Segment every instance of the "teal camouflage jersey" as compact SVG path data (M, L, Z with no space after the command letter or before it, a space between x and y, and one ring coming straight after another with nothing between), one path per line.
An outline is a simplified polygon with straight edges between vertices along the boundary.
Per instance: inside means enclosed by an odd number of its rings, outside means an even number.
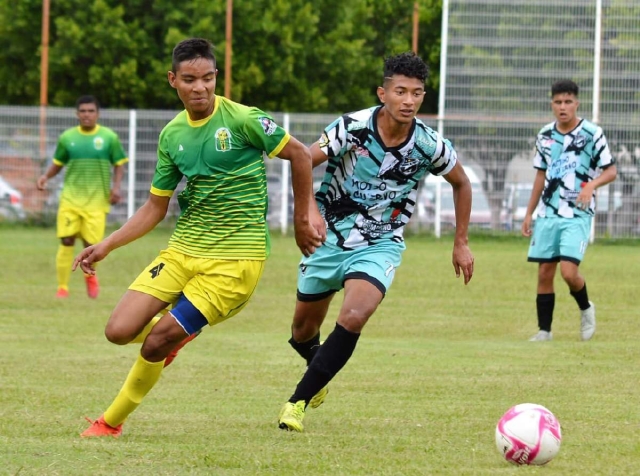
M180 113L161 131L158 150L158 161L150 193L162 196L171 196L183 177L186 177L186 186L178 197L181 213L169 242L169 247L195 257L242 260L264 260L270 251L266 219L267 201L266 178L263 151L271 158L277 155L290 140L289 134L275 123L271 117L257 108L247 107L217 95L212 115L200 121L191 121L186 111Z
M559 132L556 127L556 122L549 123L541 129L537 136L536 145L536 153L533 160L534 167L545 172L545 184L541 201L537 210L537 216L546 217L558 216L568 218L576 216L595 215L595 192L587 210L580 210L575 203L583 185L597 177L598 171L616 163L610 151L604 134L601 128L583 118L573 130L565 134Z
M320 148L329 158L322 184L316 195L316 200L327 224L328 232L327 243L345 250L355 249L386 241L395 242L404 249L403 231L415 208L418 185L425 174L443 175L449 173L457 161L456 154L450 142L419 120L414 119L410 132L405 142L396 147L386 147L377 131L376 117L381 105L341 116L326 128L318 142Z

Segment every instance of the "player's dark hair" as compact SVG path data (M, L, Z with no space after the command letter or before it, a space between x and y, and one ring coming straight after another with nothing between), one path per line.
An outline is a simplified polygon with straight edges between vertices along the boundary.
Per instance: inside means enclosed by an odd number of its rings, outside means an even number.
M172 55L172 71L175 73L178 69L180 63L184 61L194 60L198 58L203 58L213 61L214 69L216 65L216 59L213 50L213 44L208 40L200 38L190 38L180 42L174 47Z
M579 88L577 84L571 80L565 79L554 82L551 87L551 93L552 97L556 95L565 93L572 94L577 97L579 92Z
M84 95L79 97L76 101L76 110L80 110L79 109L82 104L93 104L96 106L96 110L100 110L100 106L98 101L96 97L92 95Z
M417 55L413 52L405 52L400 54L386 58L384 62L384 75L383 82L385 82L394 75L403 75L412 78L420 79L423 83L428 78L429 72L427 64Z

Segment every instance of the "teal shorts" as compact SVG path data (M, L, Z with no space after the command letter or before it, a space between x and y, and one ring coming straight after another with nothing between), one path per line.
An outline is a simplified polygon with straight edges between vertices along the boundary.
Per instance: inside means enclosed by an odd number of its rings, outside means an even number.
M581 216L572 218L552 217L540 217L535 220L533 228L533 233L528 253L528 261L544 263L549 262L568 261L578 264L582 261L588 245L590 235L592 216Z
M343 288L346 280L351 279L363 279L377 287L384 296L391 285L395 275L395 270L401 265L401 256L404 249L404 244L388 242L346 251L326 244L317 249L315 253L308 257L303 257L299 265L297 297L299 301L310 302L321 300L335 293Z

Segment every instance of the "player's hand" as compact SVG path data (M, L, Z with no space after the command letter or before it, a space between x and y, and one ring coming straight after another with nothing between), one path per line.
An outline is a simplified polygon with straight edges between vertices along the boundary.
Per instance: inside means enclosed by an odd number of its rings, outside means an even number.
M576 200L576 205L578 209L584 210L588 210L589 206L590 206L592 197L594 192L594 186L589 182L583 182L581 186L581 190Z
M120 190L112 189L111 188L109 202L113 205L120 203L121 199L122 199Z
M322 244L323 240L320 234L310 221L297 223L294 219L294 226L296 243L303 254L307 257L314 253Z
M464 284L466 285L472 279L474 268L474 258L467 244L454 244L452 259L452 261L456 275L456 277L460 277L461 271L464 277Z
M309 217L311 225L316 231L320 236L320 237L323 244L326 240L327 235L326 230L326 223L318 208L316 203L313 199L309 212L310 217Z
M532 220L532 216L530 215L525 216L525 217L521 226L521 234L526 237L530 237L532 234L532 226L531 228Z
M71 270L75 271L79 265L83 272L89 275L95 275L94 263L102 260L107 256L110 251L102 241L101 243L84 248L77 256L74 260Z
M45 190L48 179L47 179L46 175L41 175L37 180L36 185L39 191L40 190Z

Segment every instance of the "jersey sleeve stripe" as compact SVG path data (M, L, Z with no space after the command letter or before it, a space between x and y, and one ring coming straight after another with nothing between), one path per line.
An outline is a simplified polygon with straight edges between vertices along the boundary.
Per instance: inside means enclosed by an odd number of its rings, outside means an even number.
M162 190L157 188L153 186L151 186L150 191L153 195L164 197L170 197L172 196L174 191L172 190Z
M286 133L282 140L281 141L275 149L270 153L268 155L269 158L272 158L278 155L278 154L286 145L290 140L291 137L289 133Z
M119 166L129 162L129 159L125 157L126 158L124 158L120 160L115 163L114 162L114 166Z

